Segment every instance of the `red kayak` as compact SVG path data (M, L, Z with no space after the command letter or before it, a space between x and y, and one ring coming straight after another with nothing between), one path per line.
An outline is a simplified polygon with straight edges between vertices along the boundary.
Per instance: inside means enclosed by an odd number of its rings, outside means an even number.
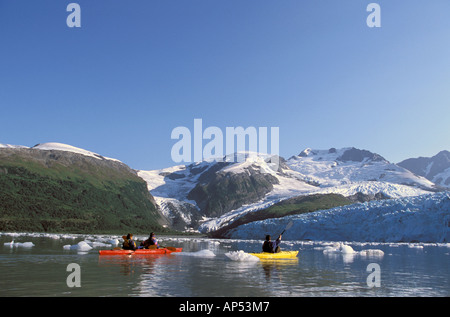
M181 252L183 248L179 248L167 247L166 248L154 249L138 249L134 251L132 250L117 249L105 250L99 250L99 254L102 255L129 255L133 254L140 255L164 254L169 254L173 252Z

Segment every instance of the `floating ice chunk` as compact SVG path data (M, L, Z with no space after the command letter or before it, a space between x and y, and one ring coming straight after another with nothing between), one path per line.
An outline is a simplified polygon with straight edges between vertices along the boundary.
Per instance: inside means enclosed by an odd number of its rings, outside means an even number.
M423 245L409 244L408 247L410 248L423 249Z
M340 249L338 248L333 247L329 246L328 246L323 249L323 254L339 253L340 253Z
M324 254L333 253L351 254L355 253L355 252L351 246L343 244L344 243L335 243L331 246L326 246L323 251Z
M362 250L357 253L362 256L373 257L382 257L384 256L384 252L382 250L376 249L365 249L367 250Z
M84 241L80 241L77 245L77 249L80 250L84 251L92 249L92 248L88 243Z
M340 251L344 254L351 254L355 253L355 252L352 247L348 245L342 244L340 248Z
M14 247L14 240L13 240L10 242L4 243L4 246L7 247L12 247L10 248Z
M241 250L237 251L232 251L225 253L225 256L234 261L257 261L261 260L259 258L255 256L245 252Z
M64 244L63 249L68 250L72 250L87 251L92 249L92 247L85 241L80 241L78 244L74 245L65 245Z
M56 234L48 234L44 236L47 238L56 239L60 239L60 236Z
M119 240L117 239L112 239L107 241L108 244L117 245L119 244Z
M355 251L352 247L343 243L336 243L331 246L328 246L323 249L323 253L326 255L338 254L342 254L344 257L344 261L351 262L355 256L368 257L383 257L385 253L381 250L377 249L367 249L359 251ZM315 250L320 250L322 249L316 246Z
M4 243L4 246L9 247L20 247L29 248L35 246L32 242L23 242L25 243L14 242L14 239L13 241L6 243Z
M22 247L29 248L35 246L32 242L25 242L23 243L17 243L17 245L15 244L16 247Z
M77 237L73 235L65 234L61 234L60 237L60 239L76 239Z
M93 248L98 247L109 247L112 245L110 244L105 243L101 242L95 241L92 244L92 246Z
M1 233L4 235L10 236L12 237L16 237L24 235L24 233L10 232L6 233Z

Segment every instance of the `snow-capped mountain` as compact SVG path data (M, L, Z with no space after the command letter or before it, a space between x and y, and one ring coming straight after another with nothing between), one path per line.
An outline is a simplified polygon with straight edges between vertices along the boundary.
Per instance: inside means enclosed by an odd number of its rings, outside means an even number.
M411 186L428 190L433 188L434 184L425 178L415 175L408 170L395 164L389 162L379 155L368 151L354 148L350 148L336 149L332 148L328 150L317 150L307 149L303 151L297 156L293 156L287 161L287 165L293 170L307 176L311 182L315 183L321 187L333 187L370 181L399 184Z
M398 165L403 167L418 175L423 176L437 185L445 187L450 188L450 151L441 151L436 155L432 157L427 157L411 158L398 163Z
M154 171L139 171L138 175L146 180L149 188L166 217L173 219L174 223L206 232L213 231L230 223L244 214L266 208L285 199L303 195L333 193L350 196L360 193L367 195L382 194L383 197L392 198L415 196L434 190L434 183L386 160L378 154L353 148L317 150L307 149L287 160L279 158L280 165L271 164L271 155L252 155L248 152L243 162L201 162L188 165L182 165Z

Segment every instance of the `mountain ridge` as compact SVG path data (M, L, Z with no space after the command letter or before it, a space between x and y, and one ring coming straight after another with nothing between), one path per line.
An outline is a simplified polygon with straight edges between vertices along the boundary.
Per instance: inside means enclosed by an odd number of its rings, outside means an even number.
M431 157L426 157L410 158L402 161L397 164L405 168L406 168L416 174L424 177L438 185L445 187L450 188L450 152L448 151L444 150Z
M147 181L149 190L154 196L157 202L162 205L170 201L170 207L178 204L185 209L198 210L195 219L186 220L184 224L205 233L213 231L229 224L249 212L257 211L268 207L283 200L303 195L335 193L350 197L360 193L369 197L381 197L392 198L417 195L436 190L432 182L386 160L382 156L371 152L350 147L340 149L318 150L306 149L297 156L293 156L286 160L282 157L278 158L279 165L272 164L271 155L254 155L248 154L243 162L225 162L205 161L150 171L139 171L138 175ZM217 190L224 200L229 199L234 200L232 188L238 189L253 199L238 203L218 214L208 215L201 211L211 198L200 188L219 175L223 179L227 179L230 183L224 184ZM254 175L265 175L271 185L265 186L267 190L255 196L251 186L245 186L246 182L255 182ZM173 207L170 211L162 209L168 219L190 218L185 215L173 213ZM238 181L236 175L241 177L243 181ZM202 192L195 195L196 189ZM183 221L177 221L179 225Z
M380 155L372 152L351 147L338 149L318 150L308 148L286 160L282 157L264 154L244 152L239 154L243 161L229 162L225 157L222 162L212 161L204 161L147 171L130 169L139 178L145 182L146 188L166 223L177 230L198 230L204 233L211 232L228 225L246 214L266 209L285 200L310 195L338 194L348 198L366 200L415 196L434 191L440 190L433 182L401 166L391 163ZM70 152L87 157L91 160L104 161L110 164L124 164L117 160L106 158L93 152L60 143L42 143L31 148L0 144L0 152L4 149L30 149L49 153L56 152ZM226 157L238 157L236 153Z

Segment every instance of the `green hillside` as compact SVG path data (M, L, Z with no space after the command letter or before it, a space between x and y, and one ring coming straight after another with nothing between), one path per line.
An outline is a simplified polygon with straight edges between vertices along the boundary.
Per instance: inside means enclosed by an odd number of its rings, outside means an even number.
M152 231L164 231L163 225L165 221L157 209L154 201L147 189L146 183L124 164L116 161L97 159L73 153L57 151L46 151L30 149L0 149L0 231L33 231L87 233L115 232L124 234L128 232L145 233Z

